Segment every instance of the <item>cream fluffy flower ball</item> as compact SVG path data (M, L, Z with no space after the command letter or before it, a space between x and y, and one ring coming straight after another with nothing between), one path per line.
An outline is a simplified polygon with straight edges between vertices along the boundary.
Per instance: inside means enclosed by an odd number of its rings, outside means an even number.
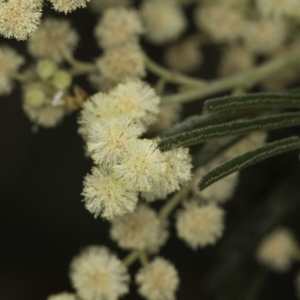
M232 41L236 40L241 37L244 31L245 21L243 17L238 10L235 10L227 6L222 4L218 5L210 4L212 5L199 6L196 8L194 16L195 22L199 29L205 31L214 41L219 42L225 42Z
M127 214L124 216L115 218L111 223L110 235L113 240L117 242L119 247L125 249L135 249L146 250L147 252L154 253L158 251L161 246L165 244L168 234L166 227L166 222L162 223L158 218L156 212L152 209L145 205L139 205L133 213Z
M54 294L56 295L51 295L46 299L49 300L76 300L76 296L77 295L66 292L62 292L64 293Z
M88 100L84 104L78 120L79 124L79 133L86 139L91 124L98 123L101 119L109 117L125 117L134 121L139 127L143 127L145 128L156 120L156 115L159 110L158 106L160 99L156 94L154 89L150 87L147 83L136 79L128 79L111 89L109 93L103 93L101 92L94 95Z
M163 155L157 148L157 144L150 140L142 139L144 140L138 140L134 143L129 146L118 164L113 167L113 172L118 181L122 181L129 190L134 191L148 192L159 183L159 181L163 180L163 175L165 171L166 165Z
M35 108L24 103L23 106L24 111L30 120L34 123L43 127L49 128L54 127L60 122L61 122L66 113L66 111L64 107L60 106L54 106L50 103L45 104L41 106Z
M0 95L8 94L12 91L13 83L10 78L10 73L13 73L17 71L24 62L24 61L23 57L18 54L15 50L7 46L1 46L0 49Z
M223 52L218 72L221 77L226 77L238 74L239 73L246 71L252 68L255 64L255 55L251 52L245 47L244 46L234 45L236 46L231 46L229 47Z
M151 202L158 199L166 199L167 195L175 191L179 190L181 186L185 185L191 178L191 172L192 166L191 161L192 159L189 153L189 148L177 148L169 151L162 152L166 166L163 176L164 179L159 182L154 187L151 192L146 193L142 193L142 195L146 201Z
M139 270L135 278L136 283L139 287L138 290L139 294L143 296L146 300L175 300L175 293L178 287L179 283L179 279L177 271L171 263L165 259L160 257L157 257L150 263L144 267Z
M51 18L46 18L36 32L29 38L28 43L28 49L31 55L36 58L46 58L54 60L56 62L60 62L63 60L63 56L62 52L73 53L79 41L79 37L75 30L72 28L70 23L66 20Z
M184 240L191 248L195 249L198 247L203 247L215 244L222 235L224 230L224 211L219 207L213 204L203 206L199 206L196 202L188 203L184 209L179 211L176 222L176 226L178 237Z
M159 111L157 115L157 120L148 128L150 132L159 133L160 133L168 129L169 127L175 123L180 120L182 108L182 105L173 103L170 105L163 105L159 107Z
M263 239L258 247L257 252L257 257L258 261L267 266L271 269L275 271L281 272L285 272L289 270L293 262L299 254L299 247L295 237L291 231L285 228L277 228Z
M106 93L99 92L95 94L91 97L84 103L79 116L78 120L79 126L78 132L86 141L89 129L91 125L98 122L103 118L109 117L114 114L116 105L116 101Z
M117 46L125 42L131 41L135 42L140 34L142 34L144 31L139 15L137 11L133 9L127 9L120 7L115 8L111 8L105 11L103 17L99 21L95 29L95 34L97 41L102 48L106 49L110 47Z
M117 216L123 215L131 212L135 209L138 198L136 193L128 191L128 187L122 183L114 178L108 171L97 167L94 167L91 174L86 175L83 185L83 190L82 194L84 197L85 206L90 212L94 214L95 218L100 215L104 218L110 220ZM132 191L131 185L129 187Z
M256 22L252 21L247 22L246 29L243 37L245 41L245 45L249 51L251 51L257 54L268 54L273 53L279 49L284 43L286 39L287 33L286 26L285 28L285 23L279 20L275 21L267 19L263 19Z
M10 0L6 1L2 0L0 2L0 34L7 38L15 38L18 40L24 40L35 31L40 23L41 13L41 5L34 0Z
M146 30L146 35L149 40L153 43L158 44L162 44L176 39L185 30L187 26L187 22L185 17L179 5L177 5L175 1L169 0L153 0L149 1L143 1L141 8L141 14Z
M164 54L164 61L168 67L177 71L182 72L188 73L193 71L197 69L201 64L203 60L203 56L198 43L191 39L186 39L181 41L180 41L170 45L166 50Z
M105 118L96 123L92 123L89 132L87 142L87 148L95 162L96 163L101 165L110 166L116 164L117 162L122 156L125 150L129 144L134 144L138 136L143 132L143 128L137 125L130 119L126 117L118 116L120 117L111 117Z
M129 276L125 267L123 264L115 255L111 254L107 248L99 246L89 246L73 259L70 266L70 279L73 286L77 292L80 298L88 300L96 299L99 300L115 300L128 292Z
M158 113L159 109L160 98L156 94L155 90L149 85L147 83L137 79L127 79L122 83L121 83L111 90L110 94L111 96L117 104L115 113L123 115L131 119L135 120L137 124L146 127L154 122Z
M299 16L300 1L298 0L255 0L256 4L259 11L263 14L267 16L281 17L282 15L293 16Z
M85 8L90 0L49 0L56 11L63 12L66 14L79 8Z
M132 42L127 43L123 44L105 51L104 55L97 60L96 63L99 70L102 75L113 82L118 83L122 81L127 77L138 78L143 78L146 74L144 59L144 56L141 49L137 44Z

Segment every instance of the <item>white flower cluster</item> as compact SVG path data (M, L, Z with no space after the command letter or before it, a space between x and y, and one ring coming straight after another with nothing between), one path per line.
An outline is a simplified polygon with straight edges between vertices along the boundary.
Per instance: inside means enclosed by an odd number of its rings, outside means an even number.
M259 262L273 270L279 272L284 272L288 271L291 267L293 262L297 260L299 256L299 246L295 236L291 231L285 228L277 228L269 234L263 238L258 247L257 252L257 258Z
M154 198L164 197L178 189L190 179L191 159L187 149L177 149L163 153L158 149L157 141L140 138L150 124L154 122L158 109L159 99L156 95L154 90L145 83L137 79L128 79L119 84L108 93L98 93L85 103L79 120L80 126L79 131L87 142L87 150L97 165L85 179L83 192L86 208L96 216L100 215L108 220L131 212L135 209L139 192L152 193Z
M96 61L100 74L100 78L102 81L109 81L112 86L122 81L126 78L143 78L146 74L143 54L139 44L139 36L145 32L137 10L120 7L113 7L106 10L95 29L95 36L99 45L104 51L103 55Z
M73 300L77 299L94 300L116 300L123 296L129 292L130 275L129 275L126 267L118 257L110 252L106 247L96 245L92 245L84 249L80 254L73 258L70 267L70 272L69 276L72 285L75 290L75 294L66 292L48 296L47 300ZM157 257L152 261L148 263L139 270L134 280L138 286L138 290L141 296L148 300L174 300L176 291L178 289L179 281L178 274L174 266L167 260L161 257Z
M0 34L7 38L15 38L18 40L25 40L34 33L37 29L41 21L42 12L43 0L0 0ZM52 5L53 9L59 12L67 13L72 11L78 8L84 8L89 0L48 0ZM52 45L51 44L48 40L48 45Z

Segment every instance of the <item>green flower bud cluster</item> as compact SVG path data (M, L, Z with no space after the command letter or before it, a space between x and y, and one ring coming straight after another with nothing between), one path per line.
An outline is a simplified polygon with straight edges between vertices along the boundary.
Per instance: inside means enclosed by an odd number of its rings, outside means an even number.
M72 82L72 78L71 74L67 71L62 69L59 69L57 64L53 61L48 59L41 59L43 60L39 60L36 66L36 72L39 77L44 80L48 80L52 87L53 87L58 90L65 90L69 88Z

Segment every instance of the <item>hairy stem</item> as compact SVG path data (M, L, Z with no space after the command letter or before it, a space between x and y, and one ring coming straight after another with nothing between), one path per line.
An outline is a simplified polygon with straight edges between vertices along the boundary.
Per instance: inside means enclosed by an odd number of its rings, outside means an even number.
M258 83L272 75L300 61L300 53L297 49L296 51L284 55L270 61L256 68L228 78L213 81L202 86L192 89L186 91L175 95L167 96L163 97L162 104L181 103L185 103L197 100L217 93L226 91L237 87L242 88L250 86L250 87Z
M184 85L192 86L201 87L205 86L205 81L188 76L187 76L180 73L171 71L161 66L155 62L145 55L145 63L148 70L159 77L165 80L165 82L170 82L179 84Z

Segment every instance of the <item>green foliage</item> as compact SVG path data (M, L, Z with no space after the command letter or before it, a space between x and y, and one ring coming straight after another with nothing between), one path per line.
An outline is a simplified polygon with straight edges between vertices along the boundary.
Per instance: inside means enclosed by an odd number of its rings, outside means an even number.
M268 158L274 156L300 148L300 137L290 137L288 138L282 139L265 145L254 150L245 153L227 161L209 172L201 179L198 185L199 189L202 190L219 180L235 172L243 169L258 162Z
M282 113L270 115L262 116L250 119L233 121L216 125L213 125L198 129L193 130L188 132L184 132L179 134L162 139L159 144L159 148L163 151L179 147L185 147L198 144L211 139L232 135L244 134L260 130L268 130L289 127L300 125L300 112L293 113Z
M217 98L211 99L205 102L203 110L206 112L227 111L227 112L238 109L240 110L259 109L286 108L300 108L300 96L296 91L291 93L256 93L244 95L233 95Z

